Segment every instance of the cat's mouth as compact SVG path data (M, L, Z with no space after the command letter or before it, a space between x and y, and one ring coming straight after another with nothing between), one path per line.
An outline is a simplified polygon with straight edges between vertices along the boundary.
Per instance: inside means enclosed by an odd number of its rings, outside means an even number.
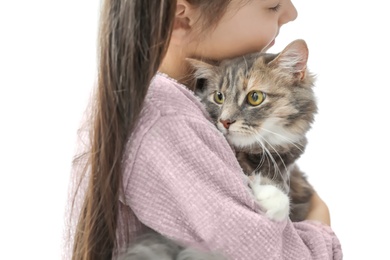
M244 129L238 123L230 124L229 127L224 126L224 125L220 120L217 126L218 130L223 134L230 144L231 144L236 147L242 147L240 148L251 147L259 142L259 138L257 134L255 132Z
M269 130L265 130L264 128L260 131L251 130L239 127L238 125L232 125L228 128L223 127L222 125L218 125L219 131L223 133L223 134L230 144L237 148L246 149L260 148L266 146L283 145L289 141L286 141L287 137L281 137L282 135L278 133L277 129L272 129L276 131L274 132ZM296 139L292 136L289 136L291 140Z
M221 129L220 130L228 141L230 143L234 146L237 147L250 147L257 143L258 143L258 141L256 137L253 133L246 132L233 129L223 129L225 128Z

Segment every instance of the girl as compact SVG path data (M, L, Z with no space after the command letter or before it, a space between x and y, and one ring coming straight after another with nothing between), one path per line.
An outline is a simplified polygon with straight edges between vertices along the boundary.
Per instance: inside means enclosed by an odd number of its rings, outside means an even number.
M232 259L342 259L339 241L329 227L329 213L325 204L316 194L313 198L313 207L306 221L295 223L288 221L275 222L267 218L249 193L240 167L233 152L224 138L209 120L203 107L192 91L195 87L186 58L208 59L217 61L257 51L265 51L273 45L282 25L296 18L297 13L290 0L106 0L102 5L99 55L100 59L98 85L90 116L87 135L81 137L85 142L82 152L74 161L70 210L68 243L65 258L82 259L110 259L140 235L151 229L182 244L219 252Z

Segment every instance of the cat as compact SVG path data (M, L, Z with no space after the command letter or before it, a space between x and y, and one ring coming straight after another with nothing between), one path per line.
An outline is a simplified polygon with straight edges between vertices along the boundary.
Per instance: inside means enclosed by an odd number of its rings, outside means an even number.
M257 200L272 220L282 220L289 216L292 221L301 221L305 219L310 208L310 200L314 191L305 174L298 168L296 161L303 153L307 144L306 134L314 121L314 117L317 112L317 105L313 90L315 78L307 69L308 53L308 47L304 40L299 39L292 42L281 52L277 54L263 53L254 53L223 61L218 64L192 59L188 59L189 63L193 65L195 78L200 82L195 92L200 98L218 129L223 133L236 152L237 158L244 172L250 178L249 183Z

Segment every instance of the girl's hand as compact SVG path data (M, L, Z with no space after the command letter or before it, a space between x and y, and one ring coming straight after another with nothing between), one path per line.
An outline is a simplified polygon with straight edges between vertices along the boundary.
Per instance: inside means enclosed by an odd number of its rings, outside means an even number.
M312 197L311 202L311 208L310 208L308 216L307 215L306 220L311 220L318 221L329 226L331 225L330 214L329 210L326 204L319 196L316 192L315 192Z

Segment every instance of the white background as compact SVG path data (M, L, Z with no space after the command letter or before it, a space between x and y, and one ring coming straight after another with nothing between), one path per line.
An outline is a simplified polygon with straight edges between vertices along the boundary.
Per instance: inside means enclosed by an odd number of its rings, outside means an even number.
M60 259L60 247L64 208L71 159L73 154L76 131L96 75L96 43L99 0L35 1L20 1L0 1L0 206L0 244L2 259L43 259ZM389 167L390 131L389 120L390 106L389 59L389 29L390 21L385 1L334 0L322 1L295 0L299 15L296 21L283 27L276 44L270 51L279 52L291 41L297 38L305 39L310 49L309 69L317 75L316 93L319 104L319 113L309 136L309 145L299 164L330 208L333 228L342 242L345 259L390 259L389 245L390 224L389 201Z

